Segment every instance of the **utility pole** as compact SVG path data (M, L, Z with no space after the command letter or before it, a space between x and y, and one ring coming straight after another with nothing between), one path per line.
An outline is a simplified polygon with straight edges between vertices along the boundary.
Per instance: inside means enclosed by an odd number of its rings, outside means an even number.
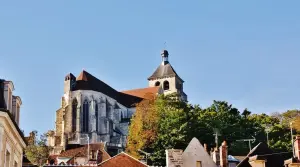
M271 130L271 125L267 124L266 126L265 124L265 131L267 134L267 143L269 147L269 136L268 135Z
M215 137L216 148L218 148L218 136L221 136L218 129L216 128L214 128L214 132L216 133L213 134Z
M146 158L146 164L148 165L147 159L148 161L148 156L152 155L151 154L151 153L146 152L142 150L138 149L138 151L144 154L145 154Z
M237 141L244 141L245 143L245 141L249 143L249 147L250 151L252 150L251 145L251 141L253 143L257 140L252 136L254 138L250 139L246 139L236 140Z

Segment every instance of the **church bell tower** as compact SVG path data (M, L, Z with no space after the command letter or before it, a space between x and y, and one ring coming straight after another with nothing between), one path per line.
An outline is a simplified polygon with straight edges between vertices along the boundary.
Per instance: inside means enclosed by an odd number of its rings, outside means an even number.
M149 87L153 87L158 86L162 87L164 94L168 94L175 93L179 94L181 98L181 100L186 101L187 101L187 95L184 93L183 88L183 84L184 82L175 71L173 67L171 65L169 61L169 54L167 50L164 50L161 52L162 62L158 67L154 73L148 78L149 83Z

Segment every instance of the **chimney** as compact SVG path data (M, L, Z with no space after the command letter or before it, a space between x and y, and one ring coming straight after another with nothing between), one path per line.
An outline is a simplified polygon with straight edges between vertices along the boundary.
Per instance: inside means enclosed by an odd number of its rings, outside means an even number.
M228 167L228 160L227 149L227 145L226 141L223 141L222 145L219 147L220 151L220 167Z
M215 147L211 153L211 156L213 160L216 164L218 167L220 164L220 160L219 151L217 147L216 148Z
M295 155L299 162L300 160L300 136L296 136L296 139L294 143L294 147Z

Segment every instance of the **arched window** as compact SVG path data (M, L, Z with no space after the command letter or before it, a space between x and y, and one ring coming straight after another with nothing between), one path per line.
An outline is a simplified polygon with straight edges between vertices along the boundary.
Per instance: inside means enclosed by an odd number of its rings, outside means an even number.
M83 121L82 132L88 132L89 126L88 128L89 122L89 104L87 100L85 100L83 104Z
M164 81L163 86L164 90L169 90L169 82L168 81Z
M72 103L72 132L75 132L76 131L76 127L77 113L77 107L78 103L76 99L74 99Z
M160 82L158 80L155 84L155 86L160 86Z
M96 132L98 132L98 105L96 101L95 107L95 111L96 123Z

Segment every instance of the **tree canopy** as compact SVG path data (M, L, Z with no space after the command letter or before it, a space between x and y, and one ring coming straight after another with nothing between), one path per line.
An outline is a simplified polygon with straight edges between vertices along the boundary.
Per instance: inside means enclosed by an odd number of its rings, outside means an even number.
M51 148L46 145L47 140L46 138L46 134L45 134L38 136L38 132L36 131L34 131L30 133L30 137L27 138L28 145L25 150L25 155L29 161L35 165L40 166L44 165L48 159Z
M174 94L166 96L162 95L156 98L151 98L142 102L138 105L130 126L127 147L127 152L136 157L140 157L144 155L143 151L151 154L148 160L151 165L165 165L165 150L173 148L180 149L185 149L191 139L194 137L198 138L202 144L206 143L211 149L224 140L226 140L229 146L229 154L236 155L246 155L249 151L248 143L236 141L242 139L251 139L254 137L256 140L253 146L261 142L267 142L267 132L268 134L270 147L276 151L291 151L290 126L290 122L293 122L294 134L300 131L300 119L298 110L290 110L283 113L274 113L270 115L264 114L253 114L247 109L240 111L231 104L225 101L214 101L208 108L202 108L198 105L191 105L178 100L177 95ZM214 134L218 133L218 139L216 142Z

